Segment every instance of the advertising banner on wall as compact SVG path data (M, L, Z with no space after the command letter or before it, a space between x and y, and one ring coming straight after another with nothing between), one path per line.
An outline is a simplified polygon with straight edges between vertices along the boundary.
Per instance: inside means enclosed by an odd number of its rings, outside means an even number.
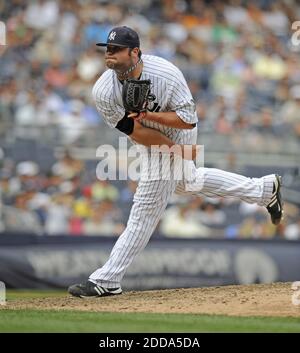
M158 238L152 240L140 255L134 261L129 268L122 283L123 289L132 290L211 286L235 284L268 283L282 281L292 281L299 280L300 260L300 242L294 242L275 240L234 240L212 239L164 239ZM6 284L7 288L65 288L74 283L85 281L91 273L105 263L116 240L115 238L92 237L83 237L73 238L68 236L54 237L36 237L32 236L24 237L10 235L0 238L0 281Z

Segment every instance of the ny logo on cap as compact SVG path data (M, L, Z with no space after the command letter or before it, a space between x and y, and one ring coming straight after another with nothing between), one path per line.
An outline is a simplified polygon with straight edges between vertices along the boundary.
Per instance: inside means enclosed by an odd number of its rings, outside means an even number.
M116 32L114 31L112 31L109 36L109 40L114 40L116 35Z

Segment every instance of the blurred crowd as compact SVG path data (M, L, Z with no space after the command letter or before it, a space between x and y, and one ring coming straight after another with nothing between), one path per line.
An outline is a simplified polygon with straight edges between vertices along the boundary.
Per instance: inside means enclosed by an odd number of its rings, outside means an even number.
M77 143L89 133L95 134L95 130L102 122L91 99L91 89L96 79L105 69L102 50L96 51L95 42L105 41L109 31L113 26L126 24L137 30L141 38L142 53L162 56L179 66L184 73L197 104L200 136L215 135L225 136L227 144L242 150L295 151L299 148L300 126L299 112L300 102L300 46L292 43L292 23L300 17L300 3L294 0L218 1L188 0L135 0L109 1L69 0L61 1L43 0L29 1L15 0L9 1L0 0L1 19L5 22L7 29L7 46L1 47L0 98L0 111L1 117L0 134L9 134L12 139L26 134L27 138L39 138L43 132L48 138L66 145ZM99 137L106 139L102 129L98 129ZM213 146L219 143L216 137Z
M16 164L11 160L5 159L1 169L0 189L3 202L1 209L1 225L2 231L54 235L68 234L73 235L100 235L111 236L122 233L124 227L124 215L120 208L122 202L129 202L128 196L135 192L130 182L120 191L108 182L96 180L95 170L91 171L84 168L84 163L72 157L66 150L59 159L51 167L48 173L41 172L38 164L33 161L23 161Z
M118 134L109 134L92 101L91 90L95 81L105 69L104 52L95 48L95 42L105 41L109 31L113 26L128 25L140 33L142 53L162 56L173 62L183 71L196 102L200 142L205 141L209 148L239 151L299 153L300 137L300 46L292 42L292 23L300 18L300 4L297 0L215 1L187 0L133 0L111 1L67 0L62 1L42 0L31 1L13 0L0 0L0 20L6 24L8 45L0 47L0 143L6 146L22 139L50 141L54 145L62 145L67 149L73 146L89 146L95 137L96 144L107 143L107 139L118 138ZM3 201L0 226L1 230L32 232L39 234L120 234L125 227L135 186L135 182L121 183L103 182L95 179L95 170L87 169L84 161L74 158L67 152L44 172L34 160L16 162L4 157L0 170L1 196ZM198 198L182 203L175 196L157 228L165 236L194 236L257 237L269 238L275 236L291 239L300 239L299 208L288 203L285 223L277 229L270 225L267 214L263 209L233 201Z
M0 197L2 201L0 205L0 232L8 232L44 235L69 235L73 236L88 235L119 236L125 228L132 204L133 196L137 186L137 182L132 180L124 181L102 181L97 179L95 175L96 164L88 167L85 161L77 160L66 149L46 173L41 171L38 164L33 161L24 161L17 163L8 158L4 158L0 170ZM276 227L271 224L268 212L265 208L230 199L199 197L184 197L175 194L171 200L157 227L154 236L199 238L256 238L269 239L274 237L292 240L300 239L300 214L298 206L285 202L285 220L280 226Z

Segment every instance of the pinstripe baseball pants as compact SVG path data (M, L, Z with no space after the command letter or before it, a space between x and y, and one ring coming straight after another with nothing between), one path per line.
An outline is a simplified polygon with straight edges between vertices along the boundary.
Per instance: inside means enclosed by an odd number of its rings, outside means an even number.
M140 180L134 197L134 201L126 228L120 236L112 250L109 259L105 264L90 275L89 279L107 288L115 288L121 286L121 281L128 267L139 253L145 248L163 213L167 205L170 198L174 192L184 195L190 194L197 195L205 195L211 197L235 197L249 203L257 203L258 205L265 206L270 202L273 188L274 175L268 175L261 178L250 178L240 175L212 168L200 168L196 169L192 162L187 162L192 169L193 167L194 178L187 192L186 188L185 181L171 180Z

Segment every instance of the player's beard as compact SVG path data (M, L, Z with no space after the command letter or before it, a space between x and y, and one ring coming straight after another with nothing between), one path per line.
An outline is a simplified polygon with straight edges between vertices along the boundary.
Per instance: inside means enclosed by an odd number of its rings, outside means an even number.
M110 69L115 70L116 66L118 66L118 64L114 61L110 59L106 60L106 66Z
M135 65L135 64L132 58L130 56L129 61L129 62L125 64L126 63L119 63L113 60L111 62L110 60L106 61L106 65L108 68L116 71L118 75L122 75L124 73L133 66Z

